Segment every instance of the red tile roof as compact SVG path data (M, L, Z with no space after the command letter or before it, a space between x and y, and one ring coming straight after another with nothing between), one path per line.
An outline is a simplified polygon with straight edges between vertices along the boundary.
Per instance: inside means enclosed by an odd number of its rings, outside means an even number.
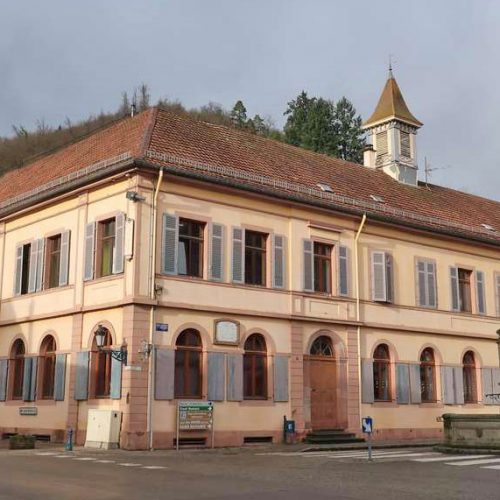
M125 119L78 142L22 168L4 175L0 183L0 203L26 192L37 186L105 159L128 152L136 159L142 158L153 164L166 166L182 174L199 176L278 195L299 198L307 202L322 203L337 209L365 212L369 215L387 218L395 222L408 223L433 230L447 231L500 244L500 203L473 195L434 185L414 187L402 184L380 171L312 152L235 129L203 122L157 109L151 109L133 118ZM334 194L324 193L317 187L317 183L326 183L332 187ZM374 202L369 195L376 195L383 198L383 203ZM489 231L480 224L488 224L498 231Z

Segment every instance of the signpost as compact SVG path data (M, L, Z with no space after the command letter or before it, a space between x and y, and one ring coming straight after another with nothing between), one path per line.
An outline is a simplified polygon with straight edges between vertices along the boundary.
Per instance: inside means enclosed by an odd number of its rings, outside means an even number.
M363 417L362 420L362 429L363 433L367 434L368 444L368 460L372 462L372 440L371 440L373 429L373 420L372 418L368 416L369 417Z
M211 447L214 448L214 427L213 422L214 406L212 402L208 401L179 401L177 411L177 430L176 449L179 450L179 437L180 431L188 431L192 430L203 431L211 431Z

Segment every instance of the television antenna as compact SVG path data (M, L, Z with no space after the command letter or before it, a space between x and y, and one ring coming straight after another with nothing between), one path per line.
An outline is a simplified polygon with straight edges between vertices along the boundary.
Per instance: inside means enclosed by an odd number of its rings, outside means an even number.
M427 157L424 157L424 163L425 183L427 186L429 179L434 171L440 170L444 170L452 167L449 165L441 167L432 167L430 162L428 161Z

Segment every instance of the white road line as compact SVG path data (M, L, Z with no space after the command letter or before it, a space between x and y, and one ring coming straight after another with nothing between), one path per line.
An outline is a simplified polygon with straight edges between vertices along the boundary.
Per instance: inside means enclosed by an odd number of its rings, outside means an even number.
M56 452L37 452L39 453L35 453L35 455L40 456L53 456L59 454Z
M116 465L118 465L128 467L139 467L143 464L133 463L120 463Z
M373 458L375 459L390 458L403 458L420 456L424 456L432 454L433 453L399 453L401 454L385 455L381 455L383 456L377 455L373 455L372 459Z
M72 455L55 455L54 458L74 458L74 456Z
M115 463L115 461L113 460L102 459L100 460L96 460L96 463Z
M491 455L469 455L455 456L451 456L441 455L443 456L428 458L421 458L413 460L419 462L435 462L444 461L442 462L452 461L465 460L469 459L488 458L493 456Z
M166 467L162 466L145 466L141 468L152 470L155 470L166 469Z
M496 465L494 466L488 466L480 467L483 469L491 469L500 470L500 465Z
M78 457L73 459L76 459L74 460L85 461L94 461L97 459L90 457Z
M480 465L490 463L495 463L500 462L500 458L491 458L489 459L469 460L447 464L446 465L464 466L473 465Z

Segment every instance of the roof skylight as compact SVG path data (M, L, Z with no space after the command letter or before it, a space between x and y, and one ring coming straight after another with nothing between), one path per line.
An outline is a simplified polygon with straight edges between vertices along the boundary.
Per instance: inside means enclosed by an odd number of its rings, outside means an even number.
M495 228L492 226L488 224L482 223L481 226L485 229L491 231L495 231Z
M329 185L325 183L318 183L317 185L322 191L332 193L334 192L330 185Z
M384 201L383 197L376 195L371 194L370 197L373 201L381 203L385 202Z

